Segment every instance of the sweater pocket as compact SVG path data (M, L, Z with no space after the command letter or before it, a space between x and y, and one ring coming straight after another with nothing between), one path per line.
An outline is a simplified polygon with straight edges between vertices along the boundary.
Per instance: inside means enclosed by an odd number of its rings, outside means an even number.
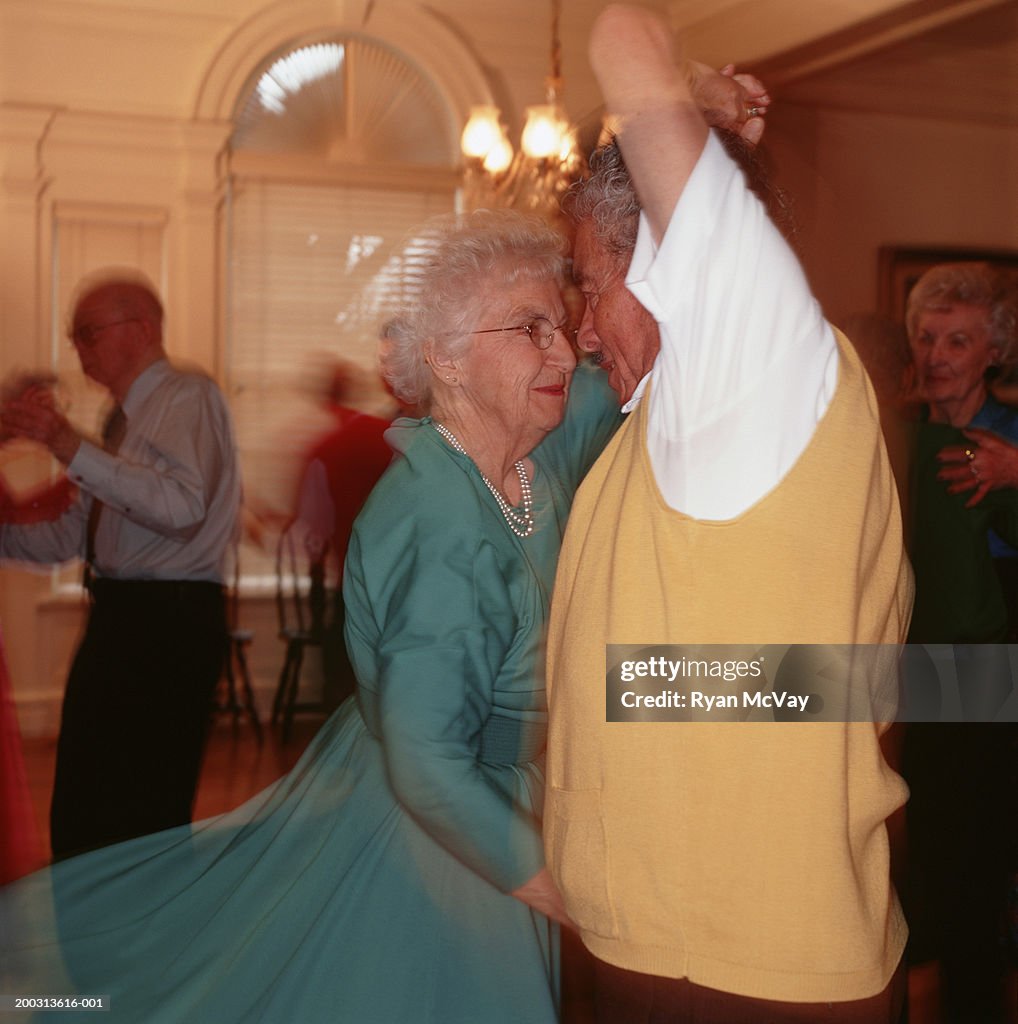
M545 846L550 869L563 895L568 912L581 930L607 938L618 938L618 925L609 890L610 859L599 790L568 790L550 786L547 791L547 805L545 809Z

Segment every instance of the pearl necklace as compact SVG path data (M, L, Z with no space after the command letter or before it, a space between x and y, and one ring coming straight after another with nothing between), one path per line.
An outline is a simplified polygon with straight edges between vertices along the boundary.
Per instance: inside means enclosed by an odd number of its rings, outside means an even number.
M523 511L522 515L513 508L502 494L478 467L478 471L484 483L494 497L510 529L521 538L529 537L534 531L534 522L532 512L532 495L530 483L523 460L515 462L515 466L521 485ZM432 425L449 443L457 451L470 458L463 446L451 431L442 424L432 420Z

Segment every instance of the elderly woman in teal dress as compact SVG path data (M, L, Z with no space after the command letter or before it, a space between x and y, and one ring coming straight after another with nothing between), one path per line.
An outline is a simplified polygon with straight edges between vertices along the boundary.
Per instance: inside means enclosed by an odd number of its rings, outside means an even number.
M72 858L0 890L0 993L109 995L111 1022L433 1024L551 1024L558 1016L557 923L566 917L544 864L540 830L546 712L544 685L545 626L560 543L574 491L621 419L604 373L576 366L563 299L563 239L538 222L512 214L480 213L415 238L405 260L416 301L385 327L385 372L401 403L431 414L397 421L386 436L398 454L363 509L354 530L346 563L347 642L359 689L328 721L293 770L272 787L226 815ZM766 93L756 78L697 65L695 92L709 119L757 141L763 121L749 113Z
M618 409L601 373L576 368L562 295L562 239L548 228L516 215L479 214L417 240L428 250L414 307L387 327L386 372L401 400L431 410L424 419L397 420L387 436L398 454L358 518L348 554L345 587L348 645L360 689L325 725L294 770L273 787L227 815L76 857L0 891L0 993L109 995L112 1021L306 1022L551 1022L557 1018L557 925L566 916L544 865L540 831L545 726L544 633L558 549L574 490L619 421Z

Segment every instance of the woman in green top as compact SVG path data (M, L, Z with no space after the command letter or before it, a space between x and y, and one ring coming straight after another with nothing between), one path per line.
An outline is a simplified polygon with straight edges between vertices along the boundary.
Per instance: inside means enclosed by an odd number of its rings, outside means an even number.
M1002 643L1008 635L1008 600L994 567L995 560L1015 565L1018 521L1018 411L997 401L988 389L989 375L1014 363L1018 354L1015 299L1005 276L983 263L935 265L920 278L909 296L907 320L917 394L927 410L919 425L912 477L914 511L911 552L916 572L916 597L909 641L928 643Z
M908 880L903 892L911 932L909 954L914 965L939 961L940 1020L965 1024L1002 1019L1003 959L1000 935L1006 880L1016 869L1015 724L994 720L1014 686L1007 646L1010 613L1004 588L995 561L1014 567L1014 545L1018 545L1018 477L1015 473L1018 413L996 401L987 388L991 370L1015 363L1016 309L1007 279L983 263L937 265L923 275L910 293L907 320L917 392L927 412L918 427L913 461L911 554L916 576L916 597L905 664L910 699L902 769L912 791L906 813L908 829ZM920 644L951 644L957 679L958 711L941 695L939 676Z
M556 920L565 916L544 865L539 822L543 789L545 625L559 545L574 491L620 419L616 402L601 373L575 370L562 294L562 239L545 227L516 215L480 214L416 240L418 301L388 327L387 375L403 401L431 409L424 419L398 420L387 436L398 453L355 524L346 564L347 641L360 688L328 721L291 774L243 807L222 817L85 854L0 891L0 992L110 995L110 1021L125 1022L471 1024L553 1022L557 1017Z

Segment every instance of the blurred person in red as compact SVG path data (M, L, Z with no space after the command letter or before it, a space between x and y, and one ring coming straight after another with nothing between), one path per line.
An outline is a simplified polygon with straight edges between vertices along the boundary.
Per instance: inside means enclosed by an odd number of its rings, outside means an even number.
M324 685L323 700L329 708L335 708L354 691L354 679L343 637L344 609L341 584L346 554L353 523L370 492L390 461L391 451L382 437L390 421L359 411L353 404L357 399L359 370L346 360L336 360L323 396L325 406L335 425L314 442L304 457L296 503L296 517L302 532L311 567L313 594L312 629L324 632L322 650ZM331 601L325 596L331 590Z
M21 738L2 639L0 637L0 886L40 867L45 860L33 811L22 752ZM23 495L15 495L0 478L0 522L24 523L44 521L58 516L69 506L77 491L65 476L53 483L38 487Z
M20 735L2 643L0 639L0 886L14 880L41 866L43 860L33 813L22 754Z

